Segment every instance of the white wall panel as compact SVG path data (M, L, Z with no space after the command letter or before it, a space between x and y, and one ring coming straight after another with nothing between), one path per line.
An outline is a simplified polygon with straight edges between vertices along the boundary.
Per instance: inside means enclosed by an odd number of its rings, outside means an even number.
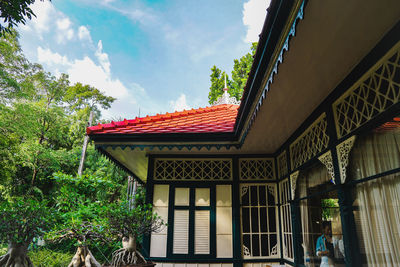
M216 231L217 235L220 234L232 234L232 208L230 207L217 207L216 210Z
M216 201L217 199L216 208L216 245L217 249L216 254L217 258L233 258L232 228L232 214L231 185L216 185Z
M161 217L161 218L165 224L168 223L168 207L161 207L153 206L153 212L157 214L157 215ZM160 232L154 233L155 234L163 234L167 235L167 226L163 226Z
M280 265L280 263L278 262L263 262L265 263L261 262L262 263L258 262L260 263L245 263L244 262L243 267L285 267L285 265Z
M232 206L232 202L231 197L232 197L231 190L231 186L229 185L217 185L216 188L217 203L215 204L218 206Z
M233 264L231 263L214 263L210 264L204 263L197 263L199 264L193 263L156 263L156 267L233 267Z
M232 235L217 235L217 258L232 258L233 256L232 247Z
M189 204L189 188L176 188L175 191L175 205L180 206L188 206Z
M195 193L195 205L198 206L210 206L210 189L208 188L196 188Z
M151 237L150 256L151 257L166 257L167 237L167 235L163 234L152 234Z
M169 192L169 185L154 185L153 198L153 206L168 206Z
M169 185L154 185L153 196L153 210L156 214L162 218L165 223L169 222L168 221L168 209L169 189ZM151 234L150 245L150 257L166 257L167 247L167 226L165 226L160 232Z

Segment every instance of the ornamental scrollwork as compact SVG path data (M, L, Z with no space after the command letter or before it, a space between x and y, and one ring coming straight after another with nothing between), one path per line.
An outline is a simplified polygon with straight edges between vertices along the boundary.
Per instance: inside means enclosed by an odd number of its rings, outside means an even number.
M290 175L291 187L292 201L295 197L295 193L297 180L299 175L299 171L297 171L295 172Z
M341 183L344 184L346 180L346 172L349 161L349 155L352 148L354 144L356 137L357 136L353 136L336 146L339 164L340 176Z
M335 180L334 169L332 155L331 151L329 151L318 157L318 158L321 163L324 164L327 169L328 173L330 176L334 184L336 184Z
M249 186L245 185L244 184L241 188L241 197L243 197L248 191Z
M272 249L270 255L270 256L274 256L278 255L278 244L276 244Z
M251 256L250 250L244 245L243 246L243 255L246 256Z
M337 134L339 138L345 136L374 118L400 101L400 89L399 91L400 82L397 75L400 71L400 44L397 44L373 67L352 86L338 99L333 104L333 108Z

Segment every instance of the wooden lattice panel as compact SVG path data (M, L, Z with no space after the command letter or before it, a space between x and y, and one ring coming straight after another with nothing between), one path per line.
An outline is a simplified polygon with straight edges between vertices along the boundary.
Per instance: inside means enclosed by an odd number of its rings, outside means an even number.
M279 178L281 178L288 174L287 164L286 153L285 151L279 155L277 159L278 169Z
M231 159L156 159L154 167L154 180L180 180L184 181L203 180L232 180L232 163Z
M333 105L337 134L339 138L348 134L373 118L395 104L399 102L400 98L400 43L389 52L341 97Z
M253 158L249 159L239 159L240 171L240 180L266 180L275 179L274 160L273 158Z
M291 164L292 170L300 166L327 148L329 141L329 137L326 132L327 128L327 122L325 113L323 113L294 143L290 144L290 152Z

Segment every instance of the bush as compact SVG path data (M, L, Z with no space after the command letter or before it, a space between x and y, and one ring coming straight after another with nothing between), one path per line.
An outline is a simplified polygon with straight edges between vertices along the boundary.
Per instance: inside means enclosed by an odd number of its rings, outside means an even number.
M0 244L0 256L1 256L7 253L8 247L8 245L6 244Z
M71 260L74 255L73 253L61 252L54 251L44 248L43 249L35 250L29 252L28 254L34 266L39 267L64 267L68 266Z

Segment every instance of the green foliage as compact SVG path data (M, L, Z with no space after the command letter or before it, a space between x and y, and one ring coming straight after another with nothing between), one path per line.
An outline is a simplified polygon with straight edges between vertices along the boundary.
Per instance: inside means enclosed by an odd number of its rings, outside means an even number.
M55 172L62 170L67 173L72 174L72 170L77 170L79 162L80 151L90 110L96 111L100 117L99 108L108 108L115 99L104 95L98 89L79 83L71 86L67 75L62 74L57 78L47 72L39 65L28 62L23 55L18 42L18 34L14 32L0 38L0 93L0 169L2 189L1 195L22 195L28 192L36 194L40 192L46 195L51 191L52 185L48 178Z
M120 169L96 151L92 145L88 146L83 176L76 176L80 158L83 140L90 111L95 111L95 121L101 117L100 109L107 109L115 99L104 95L100 90L80 83L71 85L68 76L63 74L57 78L47 72L39 65L28 62L22 52L18 42L18 34L13 31L0 37L0 243L17 242L30 242L34 236L44 236L60 242L46 244L45 248L31 253L34 262L45 261L40 266L66 266L63 252L68 254L68 263L77 244L88 244L97 248L92 251L97 258L104 259L103 253L108 257L119 244L115 242L104 243L104 239L109 240L109 227L106 215L110 204L118 202L125 197L126 187L126 173ZM53 261L43 260L49 254ZM39 201L34 198L48 200ZM55 261L60 256L60 262Z
M21 87L25 86L26 75L29 71L33 69L32 67L26 59L18 42L18 34L16 31L12 30L10 34L0 35L0 103L2 103L6 100L12 99L18 97L21 93Z
M0 242L0 255L2 255L6 254L8 250L8 246L5 244L1 244Z
M48 231L52 226L54 224L55 214L54 210L48 206L46 201L39 201L33 198L25 198L17 197L19 198L14 198L8 201L2 201L0 204L0 243L7 243L9 242L17 244L30 244L34 237L39 237Z
M61 211L69 211L77 207L78 204L86 204L86 202L100 202L109 201L114 193L115 188L121 188L121 186L113 181L102 178L100 176L85 174L81 176L75 176L59 172L53 174L53 178L56 183L54 189L57 194L55 195L56 207Z
M325 221L332 221L332 220L338 212L339 208L338 199L321 199L322 216L322 220Z
M221 71L221 70L214 65L211 69L211 73L210 77L211 85L209 94L208 99L209 99L209 103L212 104L223 94L223 90L225 86L225 77L226 73ZM231 88L231 84L232 84L228 77L227 78L226 77L227 81L228 88ZM231 93L231 89L227 92Z
M231 74L232 80L227 77L227 85L229 90L228 93L237 100L240 100L242 96L244 88L246 84L249 72L250 72L253 61L253 58L257 48L257 43L252 43L251 51L239 59L235 59L233 69ZM213 104L223 93L224 86L224 82L226 73L218 68L214 65L211 69L211 73L210 78L211 83L210 90L208 98L209 100L209 104Z
M69 252L60 252L52 250L45 248L41 248L43 249L34 250L29 252L28 255L35 267L48 267L50 266L55 267L63 267L68 266L74 254Z
M153 212L151 204L144 204L144 198L145 194L144 190L139 189L135 196L133 207L129 208L129 203L126 201L121 201L108 206L107 209L108 225L109 223L110 232L119 237L137 236L141 236L141 235L159 231L165 224L159 216Z
M32 10L29 6L35 2L35 0L18 0L6 1L2 0L0 3L0 19L4 21L0 25L0 36L6 33L10 33L15 26L19 23L25 24L27 19L31 20L34 15L36 17Z
M110 176L104 175L107 168L103 168L99 167L100 175L90 174L91 170L87 169L87 173L81 176L71 175L59 172L53 174L53 191L55 206L60 215L58 220L51 232L46 235L46 238L49 242L47 247L59 251L71 252L75 250L77 246L89 246L92 250L93 255L98 259L110 258L111 254L120 244L111 240L106 213L110 202L115 202L120 196L122 186L114 181ZM95 156L91 154L90 160L94 160ZM100 163L105 158L101 157ZM90 151L95 152L92 148Z

